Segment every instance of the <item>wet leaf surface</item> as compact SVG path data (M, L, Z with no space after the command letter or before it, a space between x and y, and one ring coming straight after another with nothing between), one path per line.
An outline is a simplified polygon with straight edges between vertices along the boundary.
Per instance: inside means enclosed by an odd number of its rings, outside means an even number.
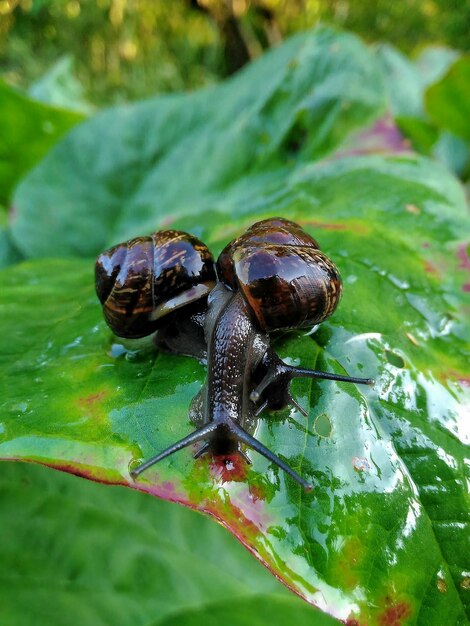
M470 125L467 114L470 103L470 55L466 55L454 63L444 77L427 91L426 98L426 105L431 116L436 123L470 142Z
M324 31L295 38L214 91L165 98L101 114L69 135L19 187L16 199L19 209L11 233L24 254L31 256L84 256L89 258L33 260L0 273L0 375L2 379L0 457L7 459L30 460L108 483L127 485L208 513L219 520L290 588L321 609L351 624L463 624L468 603L468 574L464 546L468 536L468 507L464 463L468 411L469 273L468 243L469 219L462 188L441 166L406 152L390 119L384 116L382 76L369 52L351 37ZM263 458L253 454L250 468L239 459L193 459L190 450L181 451L132 482L128 469L192 431L187 408L205 379L205 368L193 359L156 352L150 341L125 342L113 336L105 324L93 290L93 255L112 242L169 225L196 233L216 252L254 221L278 214L301 223L338 265L344 282L344 297L336 313L313 334L291 333L275 341L280 355L304 366L377 379L373 389L328 382L295 381L294 396L308 412L307 419L295 410L262 414L255 435L315 485L309 495ZM111 116L120 120L121 133L114 139L109 126Z

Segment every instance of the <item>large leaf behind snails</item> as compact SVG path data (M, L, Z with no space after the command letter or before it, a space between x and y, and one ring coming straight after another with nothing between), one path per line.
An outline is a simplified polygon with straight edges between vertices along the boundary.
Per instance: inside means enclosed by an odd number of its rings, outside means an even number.
M15 185L22 175L30 169L43 157L53 144L71 128L84 118L82 114L43 104L34 100L0 80L0 204L6 204Z
M277 340L279 353L305 366L377 377L372 391L337 383L298 381L293 388L297 399L309 410L308 420L295 411L262 415L255 435L316 485L309 495L265 460L253 454L250 469L235 460L225 466L182 452L148 472L137 485L129 478L129 463L147 457L189 432L188 405L204 379L205 369L192 359L156 353L149 342L125 343L112 336L102 319L93 289L91 259L33 260L3 272L0 315L0 371L2 375L0 457L38 462L105 482L129 485L214 515L292 589L327 612L352 624L423 624L464 623L469 583L464 546L468 533L464 465L464 391L468 376L468 245L462 239L470 224L462 190L444 169L430 161L403 152L403 144L389 119L381 119L385 102L380 71L366 49L353 38L324 30L295 38L216 90L159 99L102 114L71 133L22 184L17 193L18 217L11 231L17 245L30 257L92 255L116 240L169 224L195 233L217 253L227 241L258 219L279 214L302 223L337 264L345 280L344 297L335 315L313 335L293 333ZM110 121L121 120L119 133L110 132Z

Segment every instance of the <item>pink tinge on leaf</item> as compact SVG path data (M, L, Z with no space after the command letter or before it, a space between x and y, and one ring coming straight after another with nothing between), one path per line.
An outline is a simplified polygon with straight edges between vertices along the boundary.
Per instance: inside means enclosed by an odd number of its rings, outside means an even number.
M246 461L238 454L229 455L214 456L210 464L210 470L216 481L228 482L230 481L241 482L246 480L248 467Z
M334 158L372 154L399 154L411 151L411 144L400 132L391 115L388 114L373 123L371 127L353 134L346 140L335 154Z
M409 605L405 602L401 602L390 606L386 608L384 612L379 616L379 622L380 626L402 626L411 614L411 610Z
M8 216L10 224L14 222L18 215L18 209L17 205L13 204L11 204L8 209Z
M78 404L82 406L91 406L103 399L107 394L108 393L105 390L98 392L88 395L89 396L80 397L78 401Z
M468 254L468 249L470 244L461 244L457 250L457 256L459 260L459 269L465 269L470 271L470 258Z

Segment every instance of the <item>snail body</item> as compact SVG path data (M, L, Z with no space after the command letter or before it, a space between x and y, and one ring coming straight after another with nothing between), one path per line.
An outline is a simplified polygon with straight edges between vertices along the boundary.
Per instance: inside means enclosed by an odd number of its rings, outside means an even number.
M157 346L177 354L185 354L207 361L208 373L206 384L194 400L190 412L198 427L195 431L142 464L132 472L134 477L176 451L200 441L205 442L194 457L207 452L224 455L238 452L250 463L242 445L252 448L280 467L307 490L311 489L311 484L250 434L258 415L265 409L277 410L293 404L305 415L290 393L290 383L294 377L310 377L371 384L371 379L354 378L288 366L270 348L270 333L277 330L310 327L325 320L336 309L341 293L341 278L333 262L320 250L316 241L298 225L282 218L273 218L255 224L243 235L228 244L217 260L217 280L212 256L202 242L180 231L160 231L147 238L140 238L115 246L98 257L95 270L97 294L103 305L105 319L117 336L138 337L157 332L154 340Z

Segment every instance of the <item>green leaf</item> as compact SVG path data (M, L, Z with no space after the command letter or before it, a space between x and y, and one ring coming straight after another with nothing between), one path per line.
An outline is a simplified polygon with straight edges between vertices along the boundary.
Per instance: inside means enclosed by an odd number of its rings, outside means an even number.
M423 96L426 88L441 78L458 56L457 52L443 47L435 46L425 48L416 59L410 59L393 46L388 44L383 44L377 47L377 56L387 78L386 83L392 110L397 117L412 118L424 118L425 114L423 102Z
M385 45L378 48L378 55L387 77L386 81L391 107L396 117L396 122L401 132L411 143L414 149L423 154L435 157L458 176L465 177L470 159L470 147L459 131L455 132L455 124L452 119L457 113L468 125L463 94L450 94L452 80L445 77L454 75L453 67L462 63L457 52L445 48L435 47L426 48L416 60L410 60L392 46ZM447 110L449 106L458 111L450 114ZM465 87L463 79L461 89Z
M6 205L14 186L20 178L40 160L57 140L61 137L73 126L84 118L81 114L43 105L29 98L0 80L0 107L2 114L0 118L0 202Z
M464 545L467 537L468 503L465 487L464 408L469 355L467 234L470 222L461 186L443 169L431 161L404 154L393 123L384 118L383 78L371 54L353 37L324 30L294 38L222 86L195 94L167 97L104 113L71 132L21 184L14 199L19 210L11 234L25 256L68 256L74 259L33 260L0 273L0 380L5 381L0 397L0 458L35 461L109 483L127 485L205 512L219 520L290 588L323 610L350 623L464 624L469 591ZM292 393L309 412L307 420L294 410L261 414L255 435L316 486L310 495L265 459L252 453L252 467L235 458L228 465L182 451L151 469L135 484L129 476L129 464L145 459L193 430L187 408L204 381L205 369L193 359L156 352L150 341L122 342L105 325L94 293L92 256L109 244L171 224L200 236L215 253L255 220L279 214L302 223L338 265L344 281L344 297L338 310L313 336L293 332L276 341L278 353L307 367L377 378L374 390L327 382L296 381Z
M94 108L85 100L83 87L74 74L74 62L72 56L66 55L61 58L38 80L33 83L28 90L31 97L44 103L70 110L76 111L86 114L90 114Z
M113 489L28 464L2 464L0 483L0 523L3 530L0 598L2 622L11 625L81 626L85 624L123 626L161 626L172 623L201 625L210 624L215 615L225 616L235 626L248 623L243 619L248 606L251 616L250 624L266 624L266 616L273 626L286 624L286 615L298 625L335 626L336 622L292 596L271 576L223 529L189 510L150 498L143 498L131 490Z
M459 137L470 141L470 123L469 119L470 101L470 56L468 55L456 61L441 80L429 88L426 94L426 109L433 120L437 125L450 131Z
M134 105L114 108L100 114L68 135L18 188L14 202L19 209L11 229L15 242L26 257L93 255L112 243L168 222L169 217L193 216L203 211L221 212L223 225L227 216L240 211L240 204L254 183L257 187L273 186L273 169L291 169L297 163L318 158L336 148L350 132L382 114L385 106L384 88L379 68L366 48L354 37L322 30L313 35L296 36L229 81L213 88L190 94L160 97ZM248 176L256 176L255 182L247 182ZM227 195L230 186L239 188Z
M0 226L0 269L14 263L18 262L23 259L23 257L14 245L11 240L11 236L9 232L6 227Z

